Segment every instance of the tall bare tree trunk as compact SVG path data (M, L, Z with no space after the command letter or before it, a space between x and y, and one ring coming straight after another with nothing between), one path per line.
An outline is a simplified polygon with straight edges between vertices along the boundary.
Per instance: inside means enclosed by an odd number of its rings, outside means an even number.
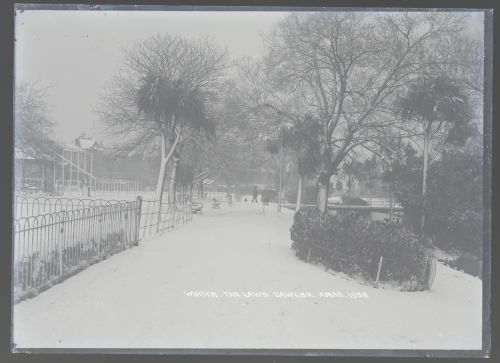
M281 192L282 186L282 167L280 164L279 173L279 178L278 195L277 208L277 212L281 212L281 196L282 190Z
M178 143L180 139L180 135L177 135L167 155L167 144L165 135L161 135L161 157L160 170L158 176L157 185L155 193L155 199L158 200L157 232L159 229L161 219L162 199L167 167L168 163L177 147Z
M330 179L330 175L323 171L322 171L319 176L317 185L318 189L317 200L317 206L321 213L325 214L327 210L328 198L329 185Z
M422 191L422 211L420 229L422 233L425 225L426 202L427 184L427 180L428 158L429 136L429 131L430 127L427 127L424 134L424 139L423 162L423 168Z
M161 204L161 202L163 191L164 184L166 173L166 169L169 159L168 157L166 148L167 148L166 140L164 135L162 135L161 138L161 148L160 153L161 155L160 168L158 176L156 189L155 194L155 199L160 201Z
M168 203L172 206L175 206L176 198L176 191L177 177L180 159L178 152L175 152L173 158L173 163L171 179L169 189L168 199Z
M279 181L278 196L277 211L281 213L282 201L282 176L283 170L285 167L285 160L286 154L285 156L284 150L281 150L280 160L279 171Z
M167 165L174 154L179 151L176 150L180 140L180 133L175 136L167 154L167 148L166 135L161 135L161 158L160 171L159 171L157 183L155 195L156 199L161 201L162 197Z
M168 162L168 161L164 155L162 155L160 164L160 168L158 176L157 184L155 194L155 199L161 201L163 189L166 173L166 169Z
M296 206L295 210L296 212L300 210L301 206L302 192L302 182L303 178L302 175L299 174L298 186L297 189Z
M198 197L200 200L204 200L204 192L203 187L204 183L204 179L201 179L200 183L199 181L198 190Z
M161 156L160 167L155 194L155 198L158 202L157 223L156 227L158 232L160 225L161 219L162 199L165 179L166 173L166 169L168 162L165 137L162 134L161 139Z

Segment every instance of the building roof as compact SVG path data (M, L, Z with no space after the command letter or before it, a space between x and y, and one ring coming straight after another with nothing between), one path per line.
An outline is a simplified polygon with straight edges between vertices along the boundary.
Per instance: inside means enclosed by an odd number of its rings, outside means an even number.
M74 144L75 146L85 150L103 150L103 146L91 136L84 134L81 135L75 139Z

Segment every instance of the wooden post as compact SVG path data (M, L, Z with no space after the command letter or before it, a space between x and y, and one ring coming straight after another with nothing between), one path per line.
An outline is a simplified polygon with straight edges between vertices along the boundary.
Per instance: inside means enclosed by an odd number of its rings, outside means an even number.
M375 287L378 287L380 274L382 262L383 260L383 256L381 256L379 262L377 274L376 278Z

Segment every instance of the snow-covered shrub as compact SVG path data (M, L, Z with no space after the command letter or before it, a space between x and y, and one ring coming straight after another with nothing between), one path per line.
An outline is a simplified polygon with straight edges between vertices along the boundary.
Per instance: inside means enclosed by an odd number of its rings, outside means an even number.
M296 212L291 230L292 249L299 258L308 261L317 261L334 270L369 281L375 281L380 257L384 256L379 280L395 283L406 290L424 290L429 288L431 257L416 235L399 223L387 221L373 221L357 213L352 212L322 215L315 207Z

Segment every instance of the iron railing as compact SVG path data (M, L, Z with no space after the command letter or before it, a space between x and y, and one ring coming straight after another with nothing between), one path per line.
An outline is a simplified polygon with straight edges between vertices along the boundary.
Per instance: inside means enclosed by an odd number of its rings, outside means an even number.
M14 218L29 217L65 211L77 210L126 202L125 200L90 199L69 198L61 197L41 196L17 195L14 196Z
M137 244L139 240L162 231L171 229L192 219L191 197L183 192L177 194L176 204L151 200L143 200L140 196L134 201L21 196L16 195L14 201L13 244L13 289L15 302L36 294L92 264Z
M167 202L161 202L158 200L142 200L142 207L140 228L140 237L141 239L159 232L173 228L178 225L186 222L192 220L192 204L190 198L178 199L179 203L171 204Z
M74 179L56 180L56 189L60 194L69 195L79 195L83 197L88 196L89 192L91 196L107 196L112 195L120 197L126 195L131 195L136 196L145 191L142 182L138 181L118 179L104 179L92 177L89 181L90 192L85 184L84 186L83 180Z
M35 295L40 291L68 277L86 267L107 257L137 244L139 239L139 230L141 210L141 199L135 201L111 203L100 205L88 205L82 209L66 210L15 219L13 225L14 252L13 257L13 285L14 301L18 301L26 297Z

